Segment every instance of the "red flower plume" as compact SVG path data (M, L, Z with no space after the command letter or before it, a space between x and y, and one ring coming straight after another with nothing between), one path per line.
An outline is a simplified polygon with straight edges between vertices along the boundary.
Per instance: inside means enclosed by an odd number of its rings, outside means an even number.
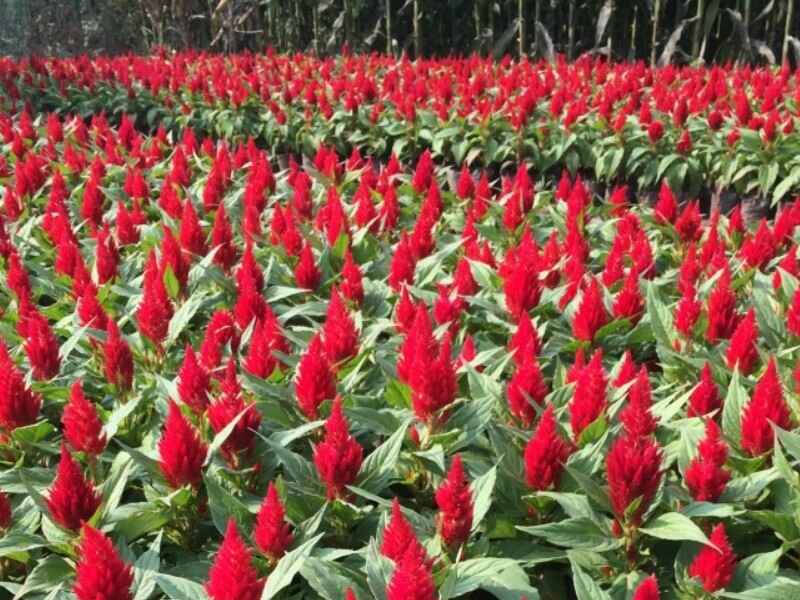
M27 316L24 348L32 367L34 379L43 380L51 379L58 374L60 366L59 351L59 343L53 332L47 319L38 310L34 310Z
M203 414L209 402L208 396L210 383L210 377L207 371L199 362L191 345L187 343L182 364L178 371L178 379L177 388L181 401L192 409L196 414Z
M791 415L785 400L781 382L777 370L775 359L771 357L766 370L757 383L751 400L744 409L741 420L741 440L742 448L753 457L769 451L773 448L774 441L773 424L785 429L791 429Z
M77 531L85 521L89 520L101 504L101 499L90 482L85 479L78 464L67 450L66 446L62 444L61 455L56 477L47 497L47 505L52 519L63 528Z
M645 437L654 433L657 423L651 412L652 399L649 378L646 367L642 366L633 384L628 391L628 405L621 411L620 418L627 436L635 437Z
M426 556L414 547L410 547L399 561L386 590L388 600L435 600L438 596L435 585Z
M508 384L507 393L509 408L512 414L527 428L531 426L536 417L536 411L531 402L541 405L549 392L549 389L542 376L536 356L532 354L524 354Z
M338 396L333 403L330 415L326 422L325 427L326 432L324 441L315 447L313 459L320 478L326 487L329 501L341 497L345 492L345 487L354 482L363 461L363 450L356 440L349 435L348 423L342 411L341 400Z
M322 331L323 349L328 359L333 366L340 365L358 354L358 333L353 320L348 312L338 289L334 287L331 293L331 298L328 305L326 319Z
M693 498L698 501L716 502L724 490L731 475L724 467L728 454L728 447L722 439L719 427L714 421L710 420L706 422L705 438L699 443L696 456L689 464L685 473L686 484Z
M578 308L573 316L572 325L573 334L577 340L592 342L597 331L607 323L609 318L603 302L603 296L598 282L596 278L592 277L583 292Z
M0 426L7 434L17 428L33 424L38 418L42 402L41 396L35 393L26 385L23 375L9 357L6 349L0 340Z
M660 594L658 586L658 582L655 575L651 575L642 581L635 590L632 600L660 600Z
M259 550L273 562L279 560L292 542L293 538L289 524L285 520L285 513L284 508L274 484L270 481L267 492L258 514L253 535L254 540Z
M122 392L131 389L134 369L132 353L127 343L122 337L116 323L113 319L109 319L106 330L107 338L103 346L104 366L104 373L108 381L114 385Z
M210 424L214 433L218 434L241 413L244 413L234 427L231 433L222 445L222 450L229 462L235 464L235 455L244 451L250 451L253 445L255 433L261 424L261 413L252 402L246 402L242 394L237 378L236 363L230 359L225 371L225 377L221 384L222 395L208 406L207 413Z
M215 557L214 562L209 571L208 580L205 585L206 590L211 600L260 600L264 581L258 579L258 573L253 564L251 552L245 544L240 535L234 520L230 519L228 523L224 539Z
M688 570L690 576L699 580L705 590L710 593L725 588L732 580L736 566L737 560L728 540L724 526L721 522L713 528L709 540L716 548L709 546L704 546L695 557Z
M508 346L508 350L513 353L513 360L518 365L525 361L528 355L534 356L538 355L541 344L537 330L530 318L524 314L518 321L516 332L510 338Z
M624 434L615 441L607 455L606 464L611 504L614 514L620 523L628 522L639 526L642 517L653 500L661 482L663 472L661 466L662 453L655 441L650 437L635 437ZM638 507L630 514L626 515L627 508L639 498Z
M71 388L70 400L64 409L61 419L65 438L72 447L77 451L96 456L104 451L107 441L103 429L103 425L99 418L95 406L85 398L80 381L76 381Z
M655 208L655 216L656 220L662 223L674 223L677 215L678 205L674 195L666 181L662 181L661 187L658 195L658 199Z
M571 445L558 434L553 406L549 404L543 414L532 437L527 444L524 453L525 472L527 485L533 490L542 491L557 487L565 464L572 450Z
M163 272L159 269L154 251L152 251L145 266L144 285L144 293L136 313L137 324L141 333L156 345L160 345L166 337L170 320L173 314L173 308L166 289L163 278Z
M730 344L726 356L726 361L729 368L734 369L737 365L740 372L746 375L752 372L758 359L758 353L756 344L758 336L758 327L756 321L754 308L751 308L742 320L738 324L730 340Z
M131 592L134 577L132 568L123 562L111 541L101 532L87 524L82 527L81 538L78 548L79 559L76 568L76 574L73 590L79 600L131 600L133 596Z
M362 302L364 297L363 283L362 282L363 277L359 266L354 260L349 248L345 252L345 258L341 273L342 280L340 285L341 293L349 300L358 304Z
M319 284L321 275L316 265L310 244L306 243L300 253L300 258L295 268L294 273L296 283L298 287L309 290L315 290Z
M439 530L446 545L451 546L457 546L466 542L469 537L473 519L473 506L472 497L460 455L455 455L445 479L436 491L435 497L436 503L439 508L438 523Z
M578 440L582 431L603 414L607 405L607 381L605 372L602 365L602 351L597 349L588 365L582 368L577 378L573 397L569 404L570 422L574 438Z
M615 318L622 319L629 319L634 325L638 322L642 315L644 310L644 302L639 287L639 276L635 271L631 270L624 283L622 288L615 298L613 306L613 314Z
M176 489L188 484L198 488L202 478L202 469L208 449L197 432L182 414L180 409L174 401L170 401L168 412L163 432L158 444L160 459L159 464L161 472L171 488Z
M395 498L392 504L392 511L390 520L383 532L383 538L380 550L381 554L396 562L400 560L405 554L409 547L414 547L418 553L424 555L425 551L418 540L416 533L403 514L399 500Z
M297 367L297 374L295 384L295 390L299 408L309 420L317 419L319 407L324 400L333 399L336 394L336 381L327 358L324 353L320 337L318 333L312 339L306 351L301 358Z
M700 381L691 394L689 400L688 416L691 417L705 415L717 410L721 407L721 400L717 386L712 376L710 364L706 362L701 372Z

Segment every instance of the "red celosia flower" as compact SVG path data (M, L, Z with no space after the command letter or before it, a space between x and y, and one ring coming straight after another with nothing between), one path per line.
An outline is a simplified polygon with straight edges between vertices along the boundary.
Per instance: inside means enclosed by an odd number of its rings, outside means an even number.
M173 308L165 287L163 275L157 264L154 251L151 251L145 269L144 291L143 296L136 313L136 319L140 332L152 342L158 346L163 342L167 334L169 322L173 314Z
M389 284L396 292L400 290L403 284L412 284L414 279L414 274L416 266L416 261L408 235L403 233L393 253L390 265Z
M791 414L786 402L774 357L771 357L766 370L757 383L751 400L744 409L741 420L741 447L753 457L769 451L773 448L774 441L773 424L784 429L791 429Z
M618 388L623 386L636 378L638 372L637 367L630 350L626 350L623 356L623 361L613 382L613 385Z
M689 417L702 416L719 409L721 406L721 399L719 395L718 389L712 375L710 364L706 362L701 372L700 381L691 394L689 400L689 408L687 412Z
M98 285L105 284L116 276L119 259L119 254L108 223L98 231L96 238L95 270L97 278Z
M110 540L103 533L86 524L81 528L81 538L78 548L78 559L73 590L78 600L131 600L133 596L131 589L134 577L132 568L123 562Z
M458 197L463 200L467 199L471 197L475 189L474 181L467 165L464 163L460 172L455 191Z
M797 337L800 337L800 287L795 292L790 306L786 314L787 322L787 328L790 333Z
M358 334L355 324L344 303L338 289L334 287L331 292L331 298L328 305L326 319L322 329L322 341L325 354L334 369L340 365L358 354Z
M277 319L268 308L263 318L258 320L250 340L248 351L243 364L244 369L257 377L268 378L281 364L274 352L289 354L289 348L282 333Z
M773 257L776 251L776 240L770 228L765 219L762 219L755 234L746 238L741 248L740 253L748 267L755 268L763 268Z
M675 309L675 327L680 334L687 338L692 338L694 327L700 315L702 307L696 296L696 292L693 283L684 289L682 298L678 303Z
M337 396L332 404L331 413L325 424L325 440L315 447L313 459L320 478L326 487L328 499L332 500L343 496L346 487L355 481L363 460L363 450L356 440L349 435L348 423L343 413L341 399Z
M346 248L344 262L341 272L342 280L340 286L341 293L349 300L358 304L362 302L364 297L364 293L362 280L363 278L361 270L358 264L353 259L350 249Z
M178 379L177 388L181 401L192 409L196 414L202 414L205 410L209 401L208 397L210 381L210 377L207 371L199 362L191 345L187 343L182 364L178 371Z
M177 281L181 291L185 291L188 281L189 270L190 264L173 233L167 226L162 227L163 234L160 247L161 257L160 269L163 273L169 268Z
M211 248L216 250L214 257L214 262L224 270L229 271L238 260L238 251L234 243L232 229L225 210L224 205L221 204L216 212L211 234Z
M525 472L527 485L534 490L542 491L557 487L566 462L572 450L571 445L559 435L552 404L549 404L542 415L534 433L527 444L524 453Z
M433 177L434 166L431 155L430 150L425 149L418 159L415 172L412 179L412 186L416 193L420 194L425 191L430 187Z
M300 253L300 258L295 268L294 273L296 283L298 287L309 290L315 290L319 284L321 276L320 272L317 267L315 262L310 244L306 243Z
M103 346L104 364L104 373L108 381L114 385L121 391L128 391L132 385L134 364L131 351L127 343L122 337L116 323L113 319L108 319L106 331L107 337Z
M527 315L523 315L518 321L517 329L510 339L508 346L508 350L513 353L513 359L515 363L520 364L526 359L526 355L536 356L539 352L541 344L538 333L531 320Z
M650 122L647 128L647 133L650 140L653 144L657 143L663 136L664 132L664 125L659 121L655 120Z
M655 431L657 424L650 410L652 405L651 388L646 367L642 366L635 381L628 391L628 405L621 411L620 420L627 435L633 437L649 436Z
M94 285L86 285L83 290L83 293L78 302L77 311L82 326L89 326L94 329L103 330L107 329L108 316L97 298L97 294Z
M89 520L101 504L101 497L95 490L93 485L85 479L78 464L67 450L66 446L62 443L61 454L56 477L47 497L47 505L51 517L57 524L66 529L77 531L84 522Z
M403 514L399 500L395 498L392 504L392 512L390 520L383 532L383 537L380 550L381 554L396 562L400 560L405 554L409 547L415 547L417 552L424 555L425 551L418 540L416 533Z
M702 217L699 206L699 202L695 200L687 203L675 221L675 228L682 241L687 242L698 241L702 233Z
M236 464L236 455L241 452L252 450L255 434L261 423L261 414L252 402L246 402L241 392L241 388L238 382L235 362L230 359L225 371L225 377L221 384L223 394L217 400L208 405L207 412L209 423L214 433L218 434L239 415L244 412L221 447L229 463Z
M235 521L231 518L228 522L224 540L217 552L209 572L205 588L211 600L260 600L264 583L258 576L258 572L254 566L251 552L239 534Z
M507 310L515 319L519 318L537 305L540 299L541 293L537 272L534 261L527 261L523 259L517 261L510 272L504 277L503 288Z
M168 412L163 432L158 444L160 459L159 464L161 472L170 487L176 489L188 484L198 488L202 478L202 468L205 461L208 448L197 432L183 415L179 407L174 401L170 401Z
M639 276L635 271L631 270L622 288L615 298L613 306L613 314L615 318L622 319L629 319L634 325L638 322L642 315L644 310L644 302L639 287Z
M448 546L458 546L466 542L469 537L473 519L473 503L467 477L463 467L460 455L455 455L445 479L436 491L435 496L436 503L439 509L438 520L438 528L444 542Z
M531 426L536 417L536 411L530 402L532 401L541 406L549 391L540 370L538 361L534 354L525 354L521 361L517 363L517 367L508 385L507 394L509 408L512 414L527 428Z
M660 600L660 594L658 586L658 582L655 575L651 575L642 581L637 587L631 600Z
M693 498L697 501L716 502L724 490L731 475L724 467L728 454L728 447L722 439L719 427L713 420L707 420L705 430L705 438L698 444L697 455L689 464L685 473L686 484Z
M116 233L118 243L122 246L132 245L138 243L140 235L135 223L130 212L122 201L119 201L117 205L116 222Z
M179 238L180 244L184 251L188 253L204 257L207 253L206 236L200 224L197 213L192 202L188 198L183 207L179 231Z
M353 591L352 588L347 588L346 593L345 591L345 596L344 600L358 600Z
M319 407L323 401L334 398L336 394L336 381L329 362L323 351L323 345L318 333L312 339L306 351L301 358L298 364L295 385L295 391L299 408L304 415L310 420L318 418Z
M607 403L607 384L606 375L602 365L602 351L598 349L594 354L590 362L581 370L576 382L574 394L569 404L570 422L574 438L578 440L582 431L604 413Z
M726 361L727 365L731 370L738 366L739 371L743 374L748 375L753 369L758 359L758 353L756 344L758 336L758 327L756 321L754 309L752 307L745 316L739 323L730 339L730 344L726 356Z
M721 590L731 583L736 567L737 559L729 543L723 523L719 523L712 531L709 540L716 548L709 546L704 546L695 557L688 570L690 576L699 580L705 590L710 593Z
M33 370L33 374L36 379L43 380L50 379L58 374L60 366L59 349L59 343L52 330L46 317L35 310L26 318L26 337L24 347Z
M387 588L387 600L435 600L438 596L426 555L417 548L410 546L399 560Z
M607 455L606 463L611 505L618 522L639 525L643 514L647 511L659 487L662 477L661 461L662 457L661 450L652 437L635 437L624 434L613 443ZM626 516L627 508L638 498L639 503L636 509Z
M77 451L93 455L98 455L104 450L107 442L103 429L103 425L99 418L95 406L85 398L80 381L76 381L71 388L70 399L64 409L61 420L64 432L64 436L68 443Z
M707 305L708 323L706 338L710 343L714 343L721 339L728 339L733 333L739 321L739 316L736 310L736 295L731 289L731 275L729 270L726 266L709 296Z
M403 329L407 330L407 335L401 346L397 362L397 372L400 380L410 384L417 355L421 355L420 362L431 363L436 357L436 343L433 333L430 318L424 303L419 303L415 308L409 299L411 314L410 325L404 325ZM398 317L402 316L404 321L408 321L408 317L401 314L403 308L399 301L398 306Z
M656 220L662 223L674 223L677 215L678 205L674 195L668 183L664 180L661 185L654 211Z
M281 558L293 540L290 524L285 521L285 511L274 484L270 481L267 492L258 514L253 534L253 538L259 550L273 562Z
M8 259L6 279L9 288L16 294L18 298L30 298L31 294L31 286L29 276L17 252L12 250Z
M596 278L592 277L583 292L580 302L572 320L572 328L575 338L583 341L592 342L597 331L607 323L609 317L604 305L602 292L599 284Z
M4 491L0 491L0 530L8 530L12 523L13 511L8 496Z
M238 349L239 341L239 336L233 316L228 310L217 310L213 315L206 329L205 336L200 349L201 362L208 369L214 369L220 365L221 361L223 348L229 343L233 352Z
M409 375L409 382L412 392L411 400L413 409L418 419L427 422L431 422L437 417L437 413L453 402L455 398L457 387L454 364L450 355L451 347L449 336L440 344L437 353L435 344L428 349L433 351L432 355L425 351L419 351L425 343L424 338L420 338L414 357Z

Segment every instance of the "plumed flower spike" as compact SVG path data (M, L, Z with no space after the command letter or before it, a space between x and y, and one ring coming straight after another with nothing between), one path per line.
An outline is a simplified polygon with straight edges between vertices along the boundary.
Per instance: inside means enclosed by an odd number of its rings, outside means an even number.
M626 434L633 437L642 437L651 435L656 430L656 421L651 412L652 401L650 381L646 367L642 366L635 381L628 391L628 404L623 410L620 416Z
M205 443L201 440L199 435L183 415L179 407L174 401L170 401L164 430L158 444L160 456L159 466L164 477L171 488L176 489L188 484L198 488L202 478L202 469L208 449Z
M297 368L297 375L295 383L295 389L298 405L301 411L310 421L317 418L320 404L325 400L334 398L336 391L336 381L327 358L324 353L320 336L316 335L311 341L306 351L301 358Z
M578 374L573 397L569 404L570 422L574 438L578 440L582 431L603 414L607 405L607 381L605 372L602 365L602 350L597 350L588 364L580 370Z
M4 492L0 490L0 530L4 531L10 528L12 523L13 511L8 495Z
M196 414L202 414L205 410L209 401L208 397L210 381L210 375L200 363L191 345L187 343L182 364L178 372L178 381L177 388L181 401L191 408Z
M436 491L435 497L436 503L439 508L438 523L439 531L446 545L456 547L466 542L469 536L473 520L473 506L472 497L467 478L460 455L455 455L446 478Z
M737 559L729 543L723 523L719 523L713 529L709 539L716 548L709 546L704 546L695 557L688 570L690 576L699 580L705 590L710 593L726 588L732 580L736 566Z
M730 344L726 356L727 365L731 369L738 366L741 373L746 375L752 372L758 359L758 353L756 344L758 337L758 327L756 321L754 308L751 308L746 315L739 323L731 337Z
M108 381L114 385L120 391L125 392L132 387L134 365L132 353L127 343L122 337L117 324L113 319L109 319L106 327L107 338L103 347L104 365L104 373Z
M151 251L145 269L145 276L143 296L136 313L136 319L140 332L152 342L159 347L166 337L169 322L173 314L173 308L166 289L162 271L159 269L154 251Z
M331 298L328 306L326 318L323 328L323 348L328 360L335 367L356 356L358 352L358 334L355 324L346 307L338 289L334 287L331 292Z
M660 485L663 473L661 468L662 452L652 437L634 437L624 434L615 441L607 455L606 463L607 477L612 508L618 522L639 525L642 517L649 507L655 496ZM637 499L639 504L630 514L628 510Z
M534 434L529 441L524 452L525 473L527 485L534 490L543 491L558 487L559 481L565 464L572 450L571 445L558 434L553 405L549 404L542 415Z
M352 589L353 588L347 588L344 600L358 600L358 599Z
M72 447L77 451L93 455L101 454L105 448L107 440L103 430L103 425L99 418L97 411L94 405L85 398L80 381L76 381L72 386L69 401L65 407L61 419L65 438Z
M396 562L400 560L405 554L409 547L414 546L420 554L424 554L424 550L421 545L414 530L405 517L402 512L401 506L397 498L394 498L392 505L391 517L383 533L383 538L380 550L381 554Z
M77 531L85 521L89 520L100 505L101 499L90 482L85 479L78 464L67 450L66 446L62 444L60 461L58 466L56 478L48 494L47 503L51 518L63 528Z
M293 538L289 524L285 520L285 513L284 508L274 484L270 481L266 495L258 514L253 537L258 549L273 562L279 560L292 542Z
M326 487L328 499L331 500L344 496L346 486L354 483L363 459L363 450L356 440L351 437L349 433L348 423L343 413L341 400L338 396L333 403L330 415L326 422L325 427L326 432L324 441L314 448L314 462L320 478Z
M2 341L0 341L0 347L2 351L3 359L0 365L0 427L6 432L10 432L17 428L32 424L37 420L42 402L41 396L35 393L26 385L22 374L8 356Z
M700 381L690 395L689 402L688 416L691 417L705 415L717 410L721 407L721 400L718 389L712 374L710 365L707 361L701 371Z
M101 532L87 524L82 527L82 534L78 549L78 562L76 568L76 575L73 590L78 600L130 600L133 596L131 592L133 581L133 571L131 567L123 562L110 540Z
M234 520L230 519L228 523L224 539L215 557L214 562L209 571L208 580L205 586L207 593L212 600L258 600L261 596L264 582L258 579L258 573L252 563L252 554L240 536Z
M542 376L538 361L533 354L525 354L522 362L518 364L516 370L509 383L507 393L509 408L513 416L526 428L531 426L536 416L536 411L531 401L541 405L549 392L549 389Z
M603 302L603 295L599 284L596 278L592 277L588 285L584 290L578 308L573 317L572 326L573 334L577 340L592 342L597 331L607 323L609 318Z
M59 343L53 332L47 319L36 310L27 319L27 329L24 347L33 370L33 376L40 381L50 379L58 374L60 366L59 351Z
M774 357L771 357L766 370L757 383L752 398L745 408L741 420L741 444L743 449L753 457L769 451L773 448L774 442L773 424L784 429L792 429L791 414L786 402Z
M710 420L706 422L706 435L698 446L697 456L689 464L685 473L686 484L693 498L700 502L716 502L724 490L731 475L724 467L728 454L728 447L722 439L719 427L714 421Z
M425 556L419 552L416 548L410 547L399 561L387 588L386 593L387 600L435 600L438 596L433 578Z
M658 582L655 575L651 575L642 581L637 587L631 600L660 600L660 594L658 586Z

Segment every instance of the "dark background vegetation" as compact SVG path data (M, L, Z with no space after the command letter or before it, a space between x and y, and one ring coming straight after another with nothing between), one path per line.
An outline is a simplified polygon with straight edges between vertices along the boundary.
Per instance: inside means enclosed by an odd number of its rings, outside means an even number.
M685 63L697 60L708 62L745 61L753 63L779 63L789 59L795 66L800 58L800 44L793 34L800 34L800 7L797 0L0 0L0 53L14 55L143 52L157 45L229 52L261 49L271 46L281 51L312 51L322 55L340 52L345 44L354 51L375 51L430 56L462 55L477 52L484 55L522 54L547 57L559 52L571 58L585 52L601 53L619 59Z

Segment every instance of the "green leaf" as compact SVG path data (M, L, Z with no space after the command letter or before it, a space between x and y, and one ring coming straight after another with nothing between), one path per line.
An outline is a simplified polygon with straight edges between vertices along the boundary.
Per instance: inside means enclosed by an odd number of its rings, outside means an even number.
M575 561L571 560L571 566L573 577L573 583L577 600L610 600L610 596L587 574L582 569Z
M598 523L588 518L570 518L555 522L532 526L517 526L517 529L534 536L542 538L554 545L571 548L578 548L600 552L618 547L621 541L614 538L608 530L600 527Z
M320 534L302 544L282 557L269 577L262 593L261 600L269 600L290 584L295 575L299 572L305 561L324 534Z
M659 539L678 541L693 541L708 545L712 545L701 529L688 517L680 513L672 512L660 515L647 522L647 527L640 528L639 531L644 534Z
M252 527L253 516L244 504L222 487L214 475L207 473L204 476L205 487L208 494L209 507L214 525L220 533L224 535L229 518L233 518L241 529L247 531Z
M722 419L722 428L725 435L736 447L740 444L741 432L741 415L748 398L747 392L741 384L741 377L737 367L734 371L723 406Z
M147 600L152 594L157 583L157 579L160 566L160 552L162 536L160 532L150 545L148 549L139 557L134 565L135 580L134 585L135 592L134 600Z
M402 448L403 443L410 421L406 420L390 437L365 459L361 467L358 478L358 486L374 493L380 493L388 483L396 467Z
M472 532L477 531L483 519L490 509L492 502L492 496L497 476L497 466L495 465L484 474L473 481L471 485L471 491L473 502L473 517Z
M156 581L160 589L172 600L209 600L203 585L187 579L170 575L160 573L156 575Z
M372 539L367 550L366 562L367 582L375 600L386 600L386 590L392 575L394 568L394 563L389 559L383 556L379 551L376 540Z
M481 587L483 583L490 582L499 573L508 568L516 566L516 561L502 558L477 558L466 560L453 565L448 569L446 582L443 587L446 588L446 593L441 594L442 600L462 596Z

